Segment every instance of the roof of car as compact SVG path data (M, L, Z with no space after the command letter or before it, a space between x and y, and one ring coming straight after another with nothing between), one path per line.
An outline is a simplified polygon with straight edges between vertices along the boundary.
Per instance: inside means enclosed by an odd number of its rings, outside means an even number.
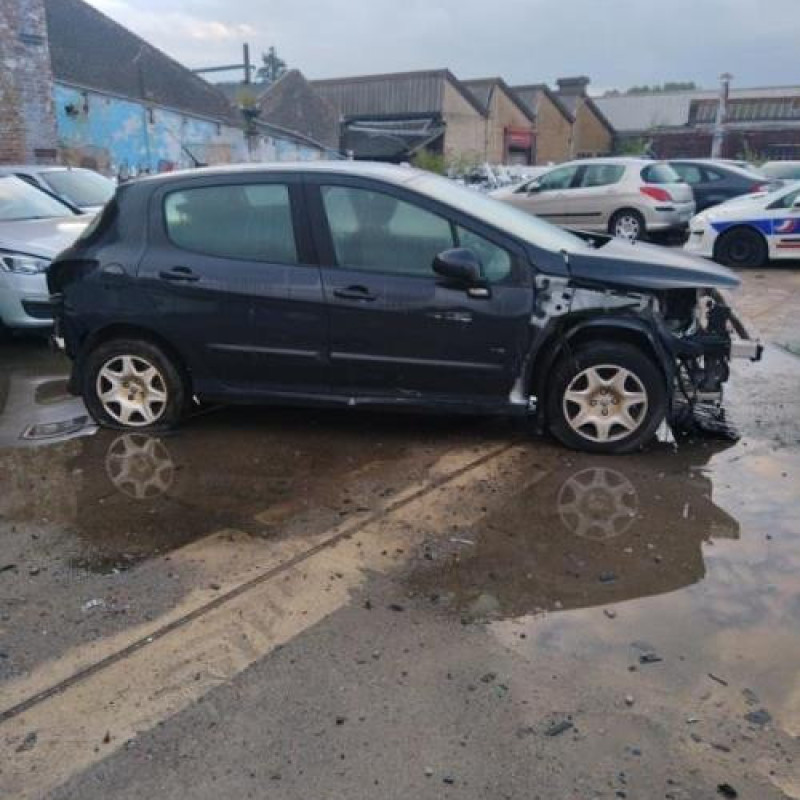
M642 157L618 156L609 156L607 157L600 156L596 157L570 160L561 164L553 165L554 169L561 166L582 165L605 165L612 164L626 166L642 167L664 162L666 160L660 160Z
M295 173L310 172L340 174L374 178L397 184L403 184L422 174L420 170L407 166L399 166L376 162L337 160L321 160L315 161L255 163L197 168L145 176L135 179L132 183L168 183L179 179L208 177L254 173Z
M91 171L84 168L58 165L21 165L23 164L14 165L4 164L0 166L0 171L4 173L25 173L30 174L46 172L61 171Z

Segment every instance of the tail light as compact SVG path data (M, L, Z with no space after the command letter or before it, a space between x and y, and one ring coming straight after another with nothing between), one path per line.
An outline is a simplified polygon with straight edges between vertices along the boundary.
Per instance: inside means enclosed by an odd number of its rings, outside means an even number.
M749 193L765 192L770 190L770 183L753 183L749 189Z
M644 195L658 202L670 203L675 201L668 191L660 187L646 185L641 187L640 188L640 192Z

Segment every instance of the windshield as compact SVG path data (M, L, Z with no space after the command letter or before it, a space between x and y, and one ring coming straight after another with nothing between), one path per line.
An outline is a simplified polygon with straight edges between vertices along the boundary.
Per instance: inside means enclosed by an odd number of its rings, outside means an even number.
M533 216L526 212L487 196L467 189L452 181L432 174L420 173L411 180L408 185L439 201L536 246L553 252L586 250L591 246L582 239L570 233Z
M4 222L70 216L74 216L75 212L66 205L15 176L1 176L0 181L0 221Z
M115 191L115 185L112 181L97 173L89 170L55 170L41 173L41 177L53 192L79 207L102 206L108 201Z

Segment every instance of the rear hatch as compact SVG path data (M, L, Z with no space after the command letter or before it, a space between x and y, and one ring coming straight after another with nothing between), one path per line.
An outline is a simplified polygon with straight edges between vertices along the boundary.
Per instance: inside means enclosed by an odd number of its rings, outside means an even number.
M691 186L682 180L676 171L668 163L656 162L642 168L641 173L642 185L641 192L659 205L678 204L685 204L695 201Z

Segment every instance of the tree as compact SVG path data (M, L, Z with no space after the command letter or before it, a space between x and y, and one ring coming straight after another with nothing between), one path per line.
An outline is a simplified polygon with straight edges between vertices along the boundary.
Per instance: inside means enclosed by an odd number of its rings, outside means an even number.
M259 82L266 84L271 84L281 77L287 70L287 65L285 61L279 57L274 46L270 46L267 53L262 53L262 66L257 70L256 77Z
M637 95L680 91L695 90L697 87L695 82L690 81L686 82L667 82L662 85L657 84L652 86L647 85L630 87L625 93L628 95Z

